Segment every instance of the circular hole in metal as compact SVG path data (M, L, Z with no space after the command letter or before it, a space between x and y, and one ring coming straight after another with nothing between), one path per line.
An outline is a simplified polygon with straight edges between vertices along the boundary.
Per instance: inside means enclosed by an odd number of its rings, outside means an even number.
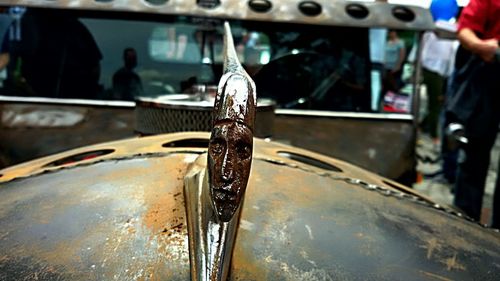
M354 18L358 19L362 19L366 18L369 14L369 10L363 5L359 4L350 4L346 6L345 10L347 14Z
M342 172L343 171L339 168L335 166L317 159L311 158L311 157L299 154L285 151L279 151L277 154L283 157L299 162L312 166L326 170L338 172Z
M167 2L169 1L167 0L144 0L148 3L154 5L162 5L166 3Z
M217 7L222 3L218 0L197 0L197 5L204 8L212 9Z
M154 5L162 5L166 3L167 2L169 1L167 0L143 0L149 4Z
M162 147L170 148L174 147L178 147L189 148L189 147L194 148L207 148L209 143L209 139L182 139L184 140L180 140L169 142L162 144Z
M272 7L272 3L270 1L266 0L250 0L248 3L249 7L255 12L262 13L268 12Z
M392 12L393 16L401 21L406 22L410 22L414 20L415 18L415 14L413 11L406 7L399 6L394 8L393 8Z
M113 149L104 149L100 150L96 150L77 154L73 155L60 159L56 160L45 165L42 167L53 167L70 164L99 157L112 153L116 150Z
M322 11L322 6L319 4L313 1L304 1L300 3L299 3L298 7L301 12L305 15L310 16L315 16L319 15Z

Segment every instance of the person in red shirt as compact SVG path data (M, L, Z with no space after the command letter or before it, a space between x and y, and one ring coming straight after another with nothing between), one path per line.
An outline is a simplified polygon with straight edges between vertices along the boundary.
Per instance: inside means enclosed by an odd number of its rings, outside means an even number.
M465 126L465 132L468 142L460 152L456 183L454 204L461 209L469 216L476 220L480 220L486 178L490 160L490 153L498 133L500 121L500 63L498 58L500 34L500 0L471 0L468 6L463 10L458 23L458 35L462 48L469 51L467 60L457 71L457 83L461 83L457 89L456 98L451 107L454 114ZM494 197L492 227L500 229L500 177L497 177Z
M498 45L500 38L500 0L472 0L462 13L459 22L459 28L458 37L461 43L465 48L478 55L485 61L492 62L499 45Z

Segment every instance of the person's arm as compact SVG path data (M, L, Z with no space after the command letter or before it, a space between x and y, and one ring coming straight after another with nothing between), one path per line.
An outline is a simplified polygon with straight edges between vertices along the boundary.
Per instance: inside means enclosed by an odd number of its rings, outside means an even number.
M485 61L489 62L493 60L495 55L496 50L499 49L498 40L494 39L490 39L484 40L480 39L472 29L468 28L462 28L458 34L458 38L463 47L478 55Z
M494 57L496 49L498 48L498 40L494 39L482 39L478 36L485 33L488 20L499 20L490 18L491 16L488 12L491 8L491 0L471 0L462 12L458 22L458 33L457 37L464 48L480 56L485 61L492 61Z
M8 65L10 58L10 57L8 53L1 53L0 56L0 70L2 70Z

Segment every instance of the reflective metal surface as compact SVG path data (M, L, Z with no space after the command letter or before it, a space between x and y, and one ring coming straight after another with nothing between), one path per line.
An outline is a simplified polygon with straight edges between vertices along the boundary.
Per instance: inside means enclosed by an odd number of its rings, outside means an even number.
M240 63L237 56L229 23L225 22L224 27L224 71L218 87L213 113L213 124L208 149L207 158L201 155L185 177L185 194L189 235L191 276L191 280L226 280L229 270L236 232L240 222L240 213L249 177L252 162L253 144L253 131L255 127L256 96L255 85ZM203 160L208 161L205 165Z
M254 143L254 162L240 218L228 280L495 280L500 268L500 234L466 220L445 206L434 205L431 200L414 194L412 190L341 161L293 147L256 139ZM189 280L189 252L185 203L183 198L184 178L189 168L206 149L195 140L208 140L208 133L184 133L134 139L82 148L40 159L0 171L0 224L0 280L66 280ZM49 164L79 154L106 149L115 151L108 154L61 165ZM306 157L290 158L292 154Z
M41 1L37 0L10 0L7 4L24 6L39 7L123 11L178 15L186 15L227 19L238 19L295 23L302 23L324 25L367 27L378 26L399 29L426 30L434 29L434 24L430 12L422 7L406 6L377 2L362 3L353 1L327 0L308 1L317 3L322 8L319 13L308 13L312 10L304 7L302 1L273 0L271 9L260 12L250 7L250 1L222 1L216 8L204 8L196 4L196 0L169 0L162 4L155 5L142 0L117 0L111 1L71 0ZM368 12L357 12L364 9Z

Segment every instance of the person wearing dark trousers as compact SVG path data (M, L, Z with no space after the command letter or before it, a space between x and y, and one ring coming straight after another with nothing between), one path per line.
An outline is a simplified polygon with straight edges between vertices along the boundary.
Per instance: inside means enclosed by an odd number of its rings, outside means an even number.
M457 89L461 84L456 82L458 73L470 57L470 52L461 46L456 46L458 47L454 55L453 64L449 78L448 77L444 101L444 107L442 111L440 126L441 126L441 146L442 166L443 176L451 185L451 192L454 193L454 186L456 179L459 145L456 138L452 134L450 124L456 124L461 121L456 119L454 115L449 113L447 109L449 105L457 94ZM455 130L460 128L455 126Z
M438 131L439 115L442 108L442 103L444 95L446 80L451 74L453 67L453 61L456 49L456 44L453 40L441 39L433 32L429 31L424 33L422 40L422 49L421 60L424 83L427 87L428 99L428 113L423 122L423 131L428 133L436 144L438 141Z
M461 82L455 101L451 103L450 109L465 126L465 135L468 140L468 144L464 146L459 155L459 166L455 188L455 199L454 204L468 215L474 219L479 220L481 215L482 203L485 187L485 182L490 161L490 153L497 135L500 121L500 63L497 58L500 36L500 0L471 0L469 4L463 11L459 19L458 38L463 47L471 53L469 60L457 73L456 79ZM500 180L497 180L493 205L492 227L500 228Z

